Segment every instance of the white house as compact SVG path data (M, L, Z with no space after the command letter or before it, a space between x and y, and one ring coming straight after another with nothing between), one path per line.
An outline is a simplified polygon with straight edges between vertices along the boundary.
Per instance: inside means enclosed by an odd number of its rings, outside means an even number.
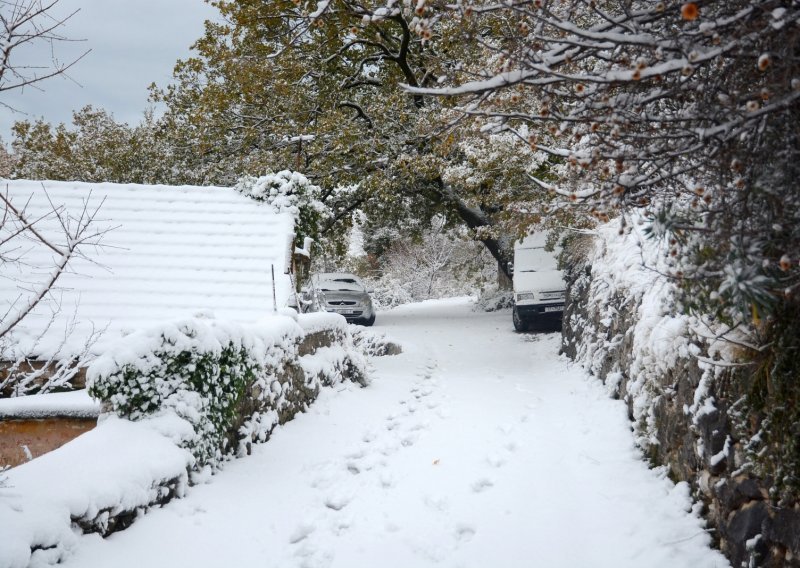
M102 331L106 338L164 320L201 315L240 322L253 322L284 306L292 290L290 276L286 274L295 221L290 213L274 213L270 207L227 187L155 186L127 184L5 180L0 181L1 194L17 209L39 234L56 246L48 247L28 228L23 229L18 219L7 214L0 228L0 330L48 283L70 241L64 234L74 232L93 215L84 233L88 240L77 249L82 254L71 259L50 292L13 331L20 348L31 349L45 356L64 346L77 349L93 333ZM273 267L275 298L273 302Z

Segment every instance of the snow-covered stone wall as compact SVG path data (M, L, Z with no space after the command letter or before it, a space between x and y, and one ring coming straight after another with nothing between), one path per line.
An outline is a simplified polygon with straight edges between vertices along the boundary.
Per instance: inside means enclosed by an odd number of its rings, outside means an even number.
M81 532L95 532L105 535L125 528L151 507L182 496L192 483L204 481L227 458L249 454L251 444L266 441L276 426L290 420L315 400L321 388L349 380L367 386L367 370L362 348L356 346L344 318L330 313L278 315L249 326L198 319L185 320L130 334L114 349L95 360L88 372L90 391L103 400L104 412L96 428L48 454L0 474L0 522L7 546L0 547L0 568L23 568L56 564L69 555Z
M800 566L800 509L773 506L770 499L771 480L757 478L750 466L745 444L753 433L741 431L746 422L738 411L747 383L746 368L734 366L735 350L730 331L702 318L678 313L674 284L662 275L667 256L658 246L635 229L620 236L618 223L601 227L596 235L577 238L566 251L568 300L564 317L562 350L604 383L610 396L626 401L636 441L654 466L666 466L673 481L688 481L708 520L711 534L734 566L757 567Z

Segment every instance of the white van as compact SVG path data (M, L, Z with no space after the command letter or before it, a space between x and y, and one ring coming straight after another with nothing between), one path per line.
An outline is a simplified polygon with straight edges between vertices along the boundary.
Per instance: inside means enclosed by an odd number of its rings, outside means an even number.
M549 252L545 250L546 233L535 233L514 244L513 281L514 296L513 319L514 326L517 331L527 331L533 324L549 322L558 323L562 318L565 302L566 287L562 271L557 269L557 259L560 249Z

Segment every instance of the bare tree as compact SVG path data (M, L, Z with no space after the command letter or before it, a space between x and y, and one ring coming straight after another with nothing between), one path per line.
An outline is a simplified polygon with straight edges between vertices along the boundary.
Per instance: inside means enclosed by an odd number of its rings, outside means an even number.
M76 10L62 17L54 15L60 0L0 0L0 93L29 86L36 87L42 81L65 73L89 52L88 50L77 57L61 61L56 54L55 44L63 42L74 41L62 35L61 31L66 22L76 14ZM40 43L49 44L49 60L42 62L20 62L19 55L27 48Z
M20 209L14 205L8 191L0 195L4 208L2 220L0 220L0 261L20 263L25 259L13 254L20 248L13 246L14 239L27 238L48 248L55 254L53 266L45 280L34 285L9 306L0 323L0 338L2 338L38 305L53 288L57 280L64 272L68 264L74 257L82 255L84 245L97 245L107 230L95 231L92 225L99 208L89 210L88 201L84 201L83 209L77 217L72 217L63 206L55 205L43 185L43 189L50 205L50 212L36 218L30 218L26 211L28 203ZM59 244L38 230L37 224L48 218L55 219L62 232L64 244Z
M46 198L48 206L44 213L30 214L31 197L23 204L16 203L8 187L0 195L3 210L0 219L0 262L4 267L2 278L14 279L18 293L17 298L8 298L0 319L0 351L7 363L0 376L0 394L25 394L32 389L47 375L46 387L61 386L75 374L74 354L70 354L69 361L59 361L58 353L65 341L45 360L33 365L29 361L36 356L30 353L15 353L12 331L47 298L53 296L59 279L66 271L69 264L77 258L87 259L84 252L87 248L99 246L103 237L109 229L96 229L94 222L102 203L90 209L91 194L84 200L81 210L75 214L68 212L65 207L54 202L43 185L42 190ZM31 281L23 276L23 268L29 264L31 251L39 248L47 249L51 254L52 264L46 268L44 276ZM52 325L60 306L56 300L48 327ZM88 343L83 350L83 356L88 352Z

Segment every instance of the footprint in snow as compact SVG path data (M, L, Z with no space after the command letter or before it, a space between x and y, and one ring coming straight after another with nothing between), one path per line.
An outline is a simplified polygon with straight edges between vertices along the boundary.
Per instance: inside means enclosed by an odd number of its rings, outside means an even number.
M423 500L424 504L428 506L428 507L437 511L443 512L449 510L449 503L448 499L444 496L440 495L424 495Z
M334 492L325 497L323 501L324 505L329 509L336 511L340 511L348 505L353 500L353 495L345 492Z
M294 551L294 556L299 559L298 568L328 568L332 564L334 557L332 552L319 550L307 542L302 544Z
M498 468L502 466L506 463L506 459L496 454L489 454L486 459L489 465L495 468Z
M463 523L457 524L455 529L456 537L459 541L465 542L471 540L478 530L473 526L469 524Z
M352 460L358 460L363 458L366 454L366 449L360 448L356 450L349 453L345 454L345 458Z
M295 544L299 543L304 540L313 533L316 529L316 525L310 522L304 522L297 526L290 536L289 539L290 544Z
M480 493L494 486L494 482L488 478L484 477L475 481L472 485L472 490L476 493Z
M414 395L417 400L419 400L423 398L431 395L433 391L429 388L414 391L411 391L415 393Z
M335 535L339 536L348 531L354 524L354 520L352 516L344 514L336 517L330 525L330 532Z
M412 433L404 437L401 441L401 445L405 447L409 447L413 445L417 442L418 438L418 436L417 435Z
M509 423L501 424L498 428L503 434L508 435L512 433L514 429L514 425Z
M387 472L382 472L379 478L381 486L385 489L389 489L395 486L396 482L394 477L391 473Z
M384 456L388 457L398 452L400 448L400 443L395 441L388 441L381 446L379 450L380 454Z

